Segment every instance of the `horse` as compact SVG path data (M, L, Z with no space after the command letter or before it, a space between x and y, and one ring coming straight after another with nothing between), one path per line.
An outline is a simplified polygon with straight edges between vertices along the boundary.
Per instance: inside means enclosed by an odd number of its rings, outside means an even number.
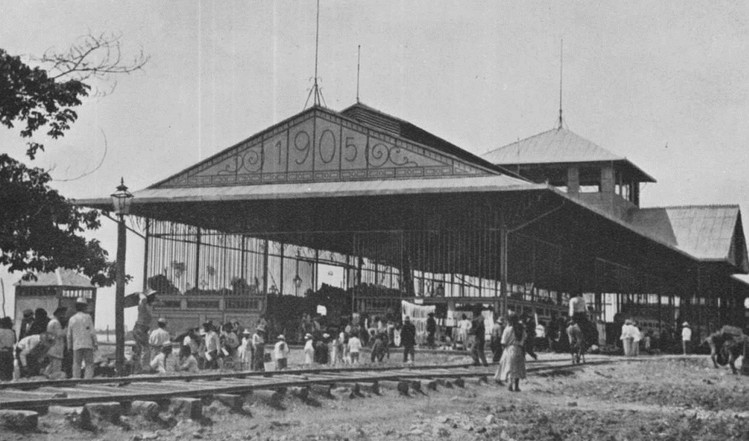
M566 331L569 341L569 346L572 359L572 364L576 364L585 363L585 353L587 349L587 345L585 341L584 335L579 325L575 322L571 322L566 329Z

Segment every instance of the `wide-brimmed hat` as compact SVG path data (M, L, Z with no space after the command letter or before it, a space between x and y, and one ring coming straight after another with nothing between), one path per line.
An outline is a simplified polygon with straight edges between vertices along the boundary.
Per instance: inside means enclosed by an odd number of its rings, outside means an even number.
M326 333L324 333L323 336L323 338L329 338L330 336L330 334Z
M88 300L84 297L78 297L76 300L76 304L86 305L88 304Z
M164 324L168 323L167 322L165 318L164 317L160 317L159 319L158 317L157 323Z
M306 333L304 338L307 339L311 339L313 338L312 334L308 333Z
M626 319L624 324L627 325L632 325L633 323L634 322L630 319Z
M683 322L682 327L688 327L690 326L688 322L684 321L686 322Z
M244 335L251 335L251 331L249 329L245 329L242 333Z
M282 334L278 336L277 339L280 340L285 340L285 336Z

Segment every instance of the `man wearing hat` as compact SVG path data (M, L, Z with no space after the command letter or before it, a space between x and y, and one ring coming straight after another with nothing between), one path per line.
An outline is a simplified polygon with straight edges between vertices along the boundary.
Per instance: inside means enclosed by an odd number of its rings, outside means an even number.
M94 352L97 348L98 344L92 317L86 313L88 307L88 303L86 299L82 297L76 300L75 308L77 312L70 319L68 323L67 334L67 347L73 351L73 367L72 378L81 378L81 365L85 360L85 373L84 378L93 378L94 366Z
M404 349L403 356L403 362L409 362L409 354L410 356L410 362L413 363L414 362L415 354L414 348L416 343L415 339L416 335L416 330L414 324L410 320L410 316L405 316L401 331L401 343Z
M682 325L682 340L683 354L686 355L691 351L691 347L692 331L689 323L685 321Z
M218 352L220 348L220 340L215 328L211 322L205 322L203 326L205 334L204 341L205 351L204 355L205 359L204 369L218 369Z
M149 345L152 351L158 354L166 344L171 344L171 337L169 333L166 329L167 323L165 318L160 317L157 322L158 327L150 332L149 339ZM150 360L149 365L150 367Z
M304 352L304 368L311 368L313 364L315 352L314 345L313 337L311 333L306 333L304 339L305 337L305 345L303 350Z
M252 366L252 370L259 371L265 371L265 354L264 350L266 330L265 324L261 322L257 327L255 333L252 335L251 344L253 356Z
M16 348L17 359L21 377L31 377L40 375L42 366L49 350L54 344L55 339L53 335L45 332L39 334L34 334L26 336L17 343Z
M287 358L290 351L288 346L285 340L285 336L282 334L277 337L277 341L274 347L274 355L276 362L276 370L283 370L287 368Z
M23 312L23 318L22 318L19 330L19 341L25 337L30 334L31 327L34 321L34 313L32 309L25 309Z
M151 289L146 292L141 294L138 306L138 313L136 322L133 329L132 334L136 344L136 348L135 352L140 355L140 360L134 363L135 367L138 371L150 369L151 353L149 339L149 333L153 319L153 304L156 292Z
M65 348L66 332L64 328L66 324L65 320L67 312L67 307L58 307L53 314L53 319L48 323L46 331L55 338L55 344L48 350L48 355L50 362L47 368L47 376L51 378L64 378L62 371L62 363L64 356Z

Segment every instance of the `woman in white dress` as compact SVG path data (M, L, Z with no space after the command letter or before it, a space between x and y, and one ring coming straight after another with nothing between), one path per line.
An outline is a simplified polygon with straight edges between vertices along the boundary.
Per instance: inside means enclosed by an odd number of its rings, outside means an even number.
M519 392L519 379L526 379L526 371L524 345L527 337L527 333L517 315L511 313L508 318L509 324L505 329L502 335L501 343L504 348L494 380L501 384L504 380L508 381L508 389L511 391Z

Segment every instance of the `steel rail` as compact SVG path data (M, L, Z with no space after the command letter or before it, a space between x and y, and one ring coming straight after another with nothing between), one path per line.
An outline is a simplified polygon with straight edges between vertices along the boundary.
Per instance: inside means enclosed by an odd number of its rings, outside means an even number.
M427 366L422 368L364 369L330 369L282 371L270 376L254 375L249 378L237 377L236 375L221 377L214 375L184 377L181 382L177 381L157 384L139 381L142 377L128 377L126 382L118 381L123 379L109 379L108 385L93 383L80 384L80 388L58 387L49 387L42 390L6 390L0 393L0 409L41 409L52 405L63 406L79 406L89 403L104 402L160 401L180 397L202 397L220 394L233 394L250 393L255 390L282 389L290 387L302 387L314 385L327 385L339 383L365 383L432 378L488 377L495 373L484 368L475 369L460 365L452 366ZM551 361L527 368L528 373L542 373L546 371L559 371L612 362L608 360L598 360L579 365L574 365L567 362ZM322 371L328 374L315 378ZM81 394L76 396L69 396L69 394Z
M386 371L410 369L427 369L462 368L471 367L471 363L460 363L462 364L442 365L387 366L375 367L371 366L334 368L328 367L305 369L294 369L278 371L224 371L199 374L165 375L158 374L146 375L137 375L121 377L100 377L88 379L68 379L35 381L31 380L7 382L0 383L0 390L9 389L35 389L41 387L58 387L73 386L83 384L96 384L144 382L158 383L171 381L194 380L212 380L230 378L265 377L292 374L310 374L332 372Z

